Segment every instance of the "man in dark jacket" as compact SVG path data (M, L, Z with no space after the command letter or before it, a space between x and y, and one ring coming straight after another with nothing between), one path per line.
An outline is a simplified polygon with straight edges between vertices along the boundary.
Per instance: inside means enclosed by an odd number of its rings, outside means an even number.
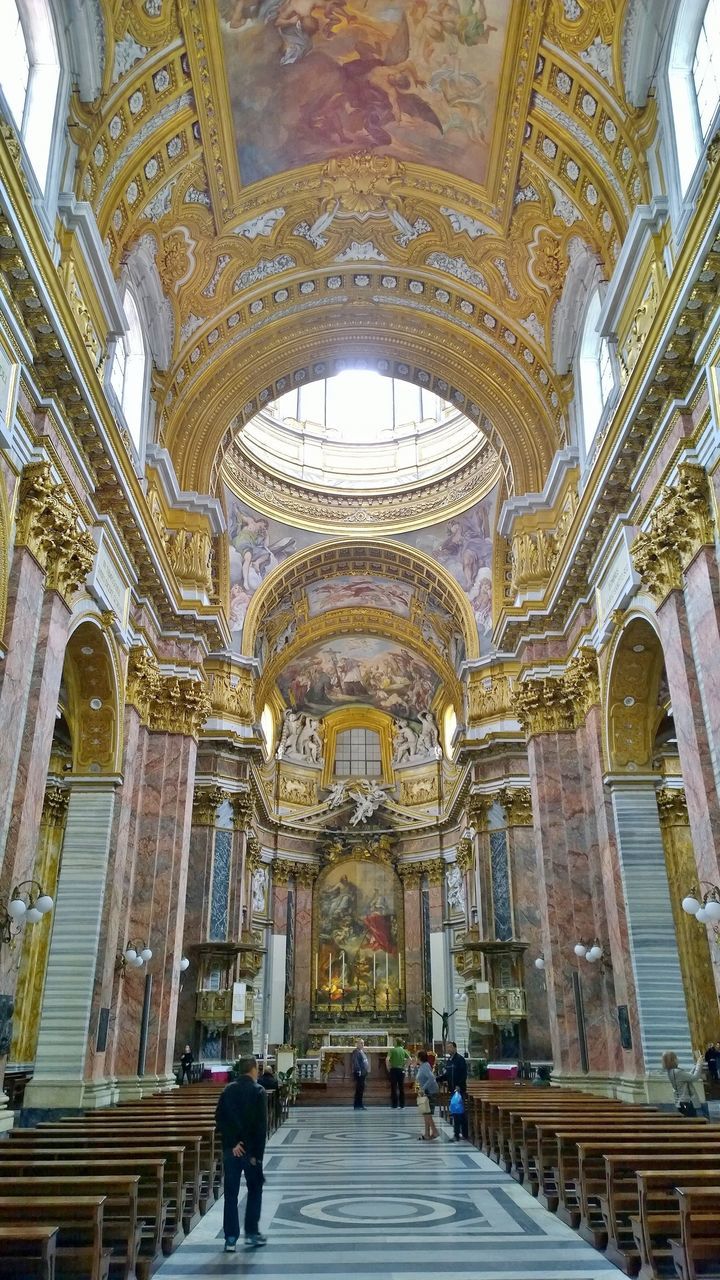
M467 1090L467 1061L458 1051L457 1042L450 1042L450 1048L451 1052L445 1063L445 1067L440 1079L447 1081L450 1094L458 1087L465 1102L465 1110L460 1119L460 1125L462 1136L467 1139L468 1135Z
M267 1133L267 1104L265 1091L258 1082L258 1066L255 1057L246 1057L239 1060L239 1078L226 1087L220 1097L216 1112L216 1121L222 1137L224 1173L224 1218L225 1252L235 1252L239 1233L238 1197L242 1175L245 1174L247 1189L244 1225L246 1247L254 1249L266 1245L267 1239L259 1230L264 1178L262 1165Z

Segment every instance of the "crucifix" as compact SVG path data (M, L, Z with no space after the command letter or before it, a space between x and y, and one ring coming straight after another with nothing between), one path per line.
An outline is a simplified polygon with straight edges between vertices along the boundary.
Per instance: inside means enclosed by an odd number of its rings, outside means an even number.
M457 1011L457 1007L450 1012L445 1009L441 1012L431 1006L432 1012L441 1018L441 1036L443 1057L446 1053L446 1044L449 1034L449 1020Z

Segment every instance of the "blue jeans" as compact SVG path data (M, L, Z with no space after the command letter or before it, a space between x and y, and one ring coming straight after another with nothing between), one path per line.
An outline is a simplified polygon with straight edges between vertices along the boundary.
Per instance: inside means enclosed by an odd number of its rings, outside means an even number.
M258 1232L262 1201L262 1190L264 1179L261 1163L251 1164L247 1157L235 1157L230 1150L224 1150L223 1155L224 1177L224 1201L223 1224L225 1237L237 1239L240 1233L239 1227L238 1198L242 1176L244 1172L247 1186L247 1196L245 1208L244 1229L246 1235L253 1235Z

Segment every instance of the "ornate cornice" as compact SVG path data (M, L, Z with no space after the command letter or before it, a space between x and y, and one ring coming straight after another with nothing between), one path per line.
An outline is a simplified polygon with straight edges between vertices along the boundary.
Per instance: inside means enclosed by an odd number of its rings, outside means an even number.
M533 821L531 792L529 787L502 787L497 796L498 801L505 811L507 826L532 826Z
M31 463L24 471L20 480L16 535L16 545L27 548L46 572L46 589L57 591L67 602L83 583L93 564L97 548L81 517L79 510L67 486L54 481L50 462Z
M196 788L193 797L193 825L200 826L214 826L217 808L225 800L230 799L229 794L218 785Z
M661 826L665 828L688 825L688 813L686 797L684 790L677 788L664 787L657 790L657 797L658 809Z
M512 695L512 704L515 715L525 730L527 738L540 734L572 731L576 727L575 704L562 676L525 680L514 687Z

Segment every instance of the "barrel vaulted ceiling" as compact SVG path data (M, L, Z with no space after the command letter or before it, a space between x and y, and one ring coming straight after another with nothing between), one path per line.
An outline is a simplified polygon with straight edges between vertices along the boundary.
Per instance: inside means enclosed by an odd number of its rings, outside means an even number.
M171 452L182 489L214 491L234 439L257 410L298 383L358 362L433 389L480 424L503 469L506 493L540 490L556 450L567 442L570 378L553 363L553 314L574 254L590 251L609 277L635 207L649 198L645 153L654 128L654 105L637 112L623 98L622 41L624 3L613 0L460 0L390 3L386 0L147 0L107 6L103 95L91 105L76 104L74 132L79 148L77 196L92 203L114 274L127 262L156 304L152 340L160 442Z

